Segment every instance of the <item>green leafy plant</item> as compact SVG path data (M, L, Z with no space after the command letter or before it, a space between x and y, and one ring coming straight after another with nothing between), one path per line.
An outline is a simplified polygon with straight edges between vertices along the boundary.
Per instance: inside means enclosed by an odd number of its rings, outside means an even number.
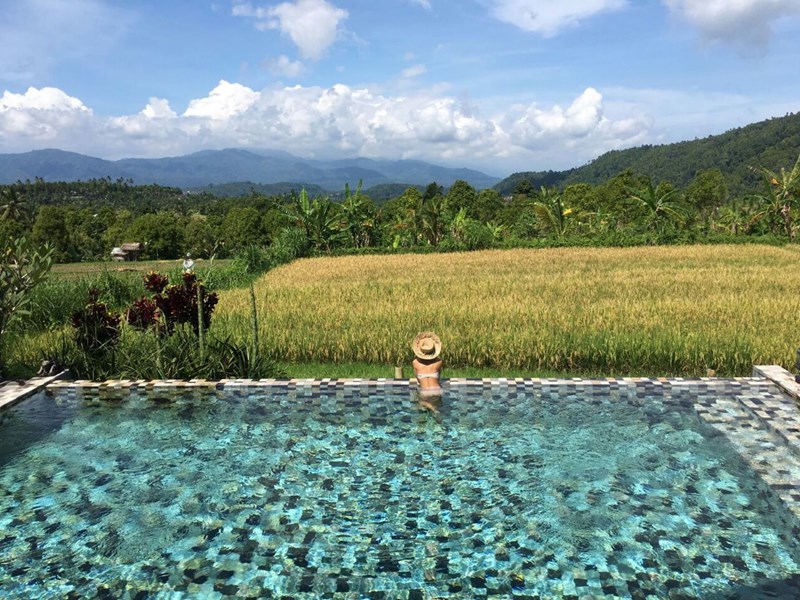
M30 301L30 292L40 283L45 280L52 264L52 250L47 248L42 251L31 246L23 236L22 238L6 239L0 242L0 368L2 365L3 347L9 325L19 316L27 313L26 308Z
M89 293L89 301L84 308L73 314L71 318L71 324L74 329L74 338L78 347L85 352L96 353L113 349L119 341L120 331L121 315L110 310L105 302L100 301L98 290L92 289Z

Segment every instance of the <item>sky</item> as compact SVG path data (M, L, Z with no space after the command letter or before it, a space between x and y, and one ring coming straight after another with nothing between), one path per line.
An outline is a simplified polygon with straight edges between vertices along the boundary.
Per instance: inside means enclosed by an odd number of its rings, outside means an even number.
M201 150L227 148L280 149L305 158L421 159L441 165L474 168L499 177L518 171L558 170L583 165L608 150L702 138L772 117L800 111L800 0L137 0L0 0L0 92L0 154L55 147L107 159L176 156Z

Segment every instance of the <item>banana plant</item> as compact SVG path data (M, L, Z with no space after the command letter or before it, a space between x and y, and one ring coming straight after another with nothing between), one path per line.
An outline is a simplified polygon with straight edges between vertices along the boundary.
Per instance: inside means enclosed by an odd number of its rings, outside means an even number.
M361 193L363 181L359 180L356 190L352 194L348 183L345 187L345 197L341 205L342 229L348 236L353 247L360 248L374 245L375 241L376 212L374 204L370 199Z
M762 206L753 218L754 222L766 219L772 232L776 233L781 230L789 239L793 241L795 231L793 213L797 206L800 195L800 155L793 168L788 172L782 167L779 173L770 170L764 167L750 167L750 170L761 175L764 183L764 192L751 197L760 202Z
M309 200L307 192L303 189L293 205L284 208L283 212L293 223L304 230L309 241L315 249L330 252L333 246L338 240L341 233L340 226L340 219L334 204L328 198Z
M434 246L438 246L445 236L447 231L446 215L447 211L447 198L438 194L428 199L423 201L421 212L422 221L421 226L422 232L430 245Z
M542 185L537 199L532 205L532 209L540 226L547 231L554 234L558 238L563 237L571 224L568 218L573 212L571 208L565 208L563 204L561 194L555 189L549 189Z

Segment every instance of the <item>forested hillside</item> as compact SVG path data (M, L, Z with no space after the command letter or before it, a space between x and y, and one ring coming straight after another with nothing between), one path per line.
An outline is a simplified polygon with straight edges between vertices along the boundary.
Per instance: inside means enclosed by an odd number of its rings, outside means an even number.
M528 180L534 188L566 185L578 183L600 184L629 169L635 174L649 177L656 182L667 182L679 188L687 186L700 171L720 169L731 197L739 197L750 193L758 184L760 176L749 168L762 166L774 171L793 163L800 152L800 112L730 130L723 134L690 141L658 146L649 145L606 153L582 167L558 172L522 172L513 174L496 185L495 189L504 195L512 194L521 181Z

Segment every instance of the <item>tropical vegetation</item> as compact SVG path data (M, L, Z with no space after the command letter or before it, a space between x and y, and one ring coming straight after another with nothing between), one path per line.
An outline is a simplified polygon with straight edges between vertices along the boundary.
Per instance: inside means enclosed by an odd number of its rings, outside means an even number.
M685 187L626 170L599 184L542 185L535 189L530 179L520 179L512 193L504 196L494 189L477 190L461 179L447 189L433 182L425 188L411 186L386 202L376 202L358 185L338 197L309 195L304 189L275 197L254 192L242 198L223 198L119 180L49 183L39 179L0 187L0 236L5 254L2 277L18 292L4 294L2 336L11 371L50 358L103 367L89 375L134 376L139 372L165 376L191 372L220 375L223 363L238 373L275 372L273 363L256 364L259 356L297 361L348 361L387 364L400 361L412 330L424 328L413 307L436 308L427 325L450 337L454 364L497 368L618 374L637 372L700 374L706 369L741 375L759 360L786 363L794 328L772 331L780 315L792 314L789 291L774 264L791 271L800 219L800 161L787 168L749 167L758 184L748 194L732 197L719 170L700 171ZM162 291L148 298L141 274L104 271L79 280L43 279L51 262L102 260L122 242L141 242L143 259L176 259L188 251L208 268L198 268L199 282L180 292L189 299L201 290L245 289L261 272L271 272L256 284L257 302L247 303L236 290L222 293L213 335L204 343L205 319L189 306L175 325L169 322L172 299ZM80 359L100 350L63 329L70 320L78 331L83 318L111 318L119 314L101 345L109 361ZM200 357L216 354L218 366L189 362L196 353L179 353L176 338L197 348ZM710 303L698 302L696 291L706 285L719 286ZM464 250L517 249L502 253L451 254ZM386 333L368 341L357 333L366 328ZM134 360L133 347L150 354L152 361ZM282 284L282 275L299 273L300 282ZM10 353L9 336L26 341ZM755 242L763 246L738 250L730 245ZM259 322L246 317L250 310L263 316ZM651 277L636 269L645 260ZM160 332L145 324L161 319ZM334 255L384 255L331 259ZM607 247L587 251L558 247ZM718 249L692 246L699 243L720 245ZM666 244L681 248L645 249ZM747 294L732 292L740 283ZM290 267L275 267L306 257ZM172 347L175 361L165 358Z

